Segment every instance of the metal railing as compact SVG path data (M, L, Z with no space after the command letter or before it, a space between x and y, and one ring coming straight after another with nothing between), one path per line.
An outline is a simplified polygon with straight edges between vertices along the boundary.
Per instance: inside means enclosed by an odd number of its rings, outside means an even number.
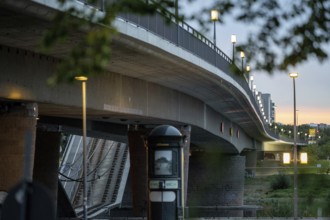
M232 59L228 56L210 40L198 31L185 22L180 20L171 12L167 11L165 14L165 19L163 14L158 13L151 15L141 15L129 13L119 13L117 16L118 18L135 25L164 39L177 46L186 50L216 67L224 72L228 76L231 78L243 88L259 117L267 134L276 139L281 139L282 137L270 130L262 115L261 110L251 89L248 82L243 74L237 74L233 73L233 70L240 72L242 72L235 64ZM101 11L102 11L107 3L115 1L116 0L99 0L93 5ZM90 0L76 0L89 5ZM294 142L293 141L285 139L284 141ZM148 1L152 3L152 0Z

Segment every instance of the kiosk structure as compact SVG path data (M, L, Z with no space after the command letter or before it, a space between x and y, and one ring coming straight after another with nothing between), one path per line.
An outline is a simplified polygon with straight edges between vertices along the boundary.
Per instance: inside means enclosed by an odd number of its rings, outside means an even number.
M183 136L177 128L167 125L161 125L153 129L149 135L147 144L148 160L148 183L149 201L148 220L178 220L184 218L184 192L183 185L184 187L183 172Z

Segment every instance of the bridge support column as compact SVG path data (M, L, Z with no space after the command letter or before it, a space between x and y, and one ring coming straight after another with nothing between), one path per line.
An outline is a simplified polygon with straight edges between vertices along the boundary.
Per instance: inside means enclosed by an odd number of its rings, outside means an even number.
M31 169L28 178L32 180L32 172L34 153L34 148L36 129L37 117L38 113L37 104L33 103L13 103L10 102L6 103L0 103L0 120L1 124L0 129L0 159L1 163L0 170L0 191L8 191L22 179L24 166L24 159L26 155L25 148L25 135L29 130L32 137L32 149L29 156L32 159L31 164Z
M245 172L246 176L251 177L255 177L256 172L257 160L257 151L246 151L241 154L246 157L246 162L245 164L246 168Z
M59 129L55 130L54 129L50 130L46 128L41 127L37 129L36 141L35 154L33 174L33 180L38 182L42 184L49 190L52 201L56 211L57 206L58 184L58 177L59 155L59 151L61 139L61 134Z
M222 217L230 216L243 217L243 210L231 209L231 206L243 206L244 186L245 157L236 155L224 155L220 153L212 152L209 153L205 152L194 152L190 158L189 180L188 187L188 204L190 217L207 217L224 216Z
M130 158L130 177L132 190L131 195L132 197L133 215L138 217L147 216L148 211L147 193L147 170L146 172L147 164L147 152L145 147L143 138L146 134L146 130L142 128L136 126L129 128L128 134L128 138Z
M184 176L183 174L184 180L184 198L185 204L183 205L187 205L187 194L188 184L189 170L189 166L190 148L190 144L191 126L186 125L188 126L182 126L180 129L180 131L185 138L184 141L183 145L184 163Z

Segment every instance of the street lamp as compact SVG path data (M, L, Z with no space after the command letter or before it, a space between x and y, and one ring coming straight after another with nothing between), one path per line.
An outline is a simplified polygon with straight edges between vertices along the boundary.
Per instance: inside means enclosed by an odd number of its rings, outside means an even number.
M215 48L216 46L216 21L218 21L219 17L219 15L218 10L213 9L212 11L211 9L211 20L213 21L214 25L214 43L213 41Z
M235 45L237 41L236 35L231 35L231 42L233 46L232 53L233 53L232 56L232 61L234 64L235 52Z
M253 91L253 84L254 76L252 75L250 75L250 79L249 77L251 84L250 82L251 86L251 90Z
M246 71L247 75L246 73L248 84L249 86L250 83L250 78L249 74L251 69L250 66L251 65L246 65Z
M89 79L85 76L76 76L75 79L82 82L82 114L83 126L82 124L83 130L83 210L84 218L82 219L86 220L87 218L87 158L86 139L86 81Z
M297 137L296 124L296 97L295 80L298 76L298 74L297 72L293 72L288 75L293 79L293 92L294 110L294 149L293 153L294 153L293 157L294 163L294 219L297 220L298 218L298 194L297 190L298 185L297 180L298 182L297 173L297 146L296 141Z
M298 130L299 130L299 116L298 118L299 114L299 110L297 108L296 110L297 114L296 116L297 120L296 118L297 122L296 122Z
M250 65L247 65L246 68L247 73L249 74L250 70L251 70Z
M243 73L244 71L244 62L245 54L243 50L242 52L241 50L240 55L242 62L242 66L241 69Z

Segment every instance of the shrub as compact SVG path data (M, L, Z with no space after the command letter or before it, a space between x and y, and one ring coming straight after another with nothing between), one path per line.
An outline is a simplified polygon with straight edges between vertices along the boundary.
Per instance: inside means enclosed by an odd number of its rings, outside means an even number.
M286 189L290 187L290 180L288 176L281 174L278 175L273 179L271 183L271 187L273 190L282 189Z

